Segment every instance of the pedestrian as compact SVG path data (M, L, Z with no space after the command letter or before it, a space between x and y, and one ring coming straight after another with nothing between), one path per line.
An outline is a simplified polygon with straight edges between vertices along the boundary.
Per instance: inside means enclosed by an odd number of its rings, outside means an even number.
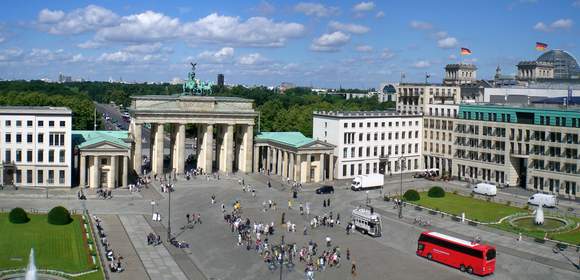
M323 200L323 208L327 207L326 206L326 200Z
M190 214L188 213L186 214L187 224L190 224Z
M523 233L519 232L518 239L518 241L521 241L522 239L522 234Z
M268 181L268 188L271 188L271 183L272 182Z
M283 212L281 216L281 224L284 224L285 222L285 212Z
M330 207L330 198L328 198L327 201L326 205L327 203L327 207Z
M216 199L215 194L212 194L211 199L211 203L212 205L215 204L215 197Z
M292 209L292 202L289 198L288 203L288 209Z
M225 205L223 202L221 205L222 212L225 213L226 212Z
M357 272L356 270L356 266L355 262L352 262L351 271L352 276L355 277L356 277Z
M350 250L351 249L347 248L346 255L347 260L350 260Z
M300 215L304 215L303 209L303 205L301 202L299 206Z

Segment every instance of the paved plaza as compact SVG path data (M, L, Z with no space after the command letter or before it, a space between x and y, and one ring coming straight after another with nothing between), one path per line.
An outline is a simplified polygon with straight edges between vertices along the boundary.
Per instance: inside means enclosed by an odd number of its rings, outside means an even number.
M283 233L287 244L296 243L299 249L311 240L319 244L319 252L325 249L324 238L330 235L334 246L339 246L342 253L341 265L315 273L316 279L355 279L349 271L353 261L359 270L356 279L416 279L420 277L428 277L432 279L479 279L442 264L430 262L414 255L419 233L426 229L439 231L468 239L478 234L486 242L497 246L498 251L496 273L485 278L492 279L577 279L578 271L559 254L552 253L550 244L542 245L527 239L517 242L514 235L480 226L476 227L429 215L433 225L428 228L413 225L414 216L428 216L409 207L404 208L404 219L399 220L392 204L381 200L381 193L398 192L399 178L388 180L384 190L373 190L368 193L371 203L383 218L383 237L375 238L357 233L346 235L344 227L353 208L364 203L367 193L348 190L346 181L335 183L336 192L331 195L318 195L314 193L314 185L306 186L293 203L292 209L288 209L288 200L291 196L289 186L282 182L281 178L254 174L242 177L221 175L220 179L201 177L190 180L179 179L171 196L171 230L178 240L187 242L192 246L187 249L179 249L166 242L168 207L168 194L159 192L159 183L154 183L139 193L129 193L125 190L116 190L111 200L101 200L91 197L83 202L73 199L74 192L50 193L49 199L33 194L29 197L24 193L0 192L0 204L6 209L17 206L23 206L28 209L47 209L60 204L75 210L86 208L93 214L103 216L105 229L110 228L111 245L126 258L127 270L120 274L112 274L114 279L278 279L280 270L271 271L256 252L237 245L237 235L231 232L229 226L224 220L220 205L224 203L229 212L235 200L241 202L244 218L249 218L252 222L275 223L276 233L268 239L272 245L279 244ZM302 230L312 216L331 212L341 215L341 225L331 228L321 227L311 230L304 236ZM296 266L289 270L285 267L283 274L284 279L304 279L304 265L296 261ZM425 187L435 184L429 181L404 178L404 187ZM184 227L187 213L201 214L202 224L196 224L190 228ZM155 247L147 245L146 236L150 232L154 232L162 237L164 244ZM279 224L282 214L296 226L296 232L289 232ZM255 198L248 192L243 192L237 180L241 178L256 190ZM310 205L310 216L300 215L298 208L299 203ZM275 201L278 209L263 211L263 201ZM162 222L151 221L152 210L162 215ZM573 259L578 259L578 252L570 249L564 252ZM331 207L323 207L323 199L331 199ZM216 203L212 205L209 200L213 193L216 197ZM351 260L347 260L345 255L348 248L351 253ZM448 184L460 188L461 184ZM267 187L269 180L273 188Z

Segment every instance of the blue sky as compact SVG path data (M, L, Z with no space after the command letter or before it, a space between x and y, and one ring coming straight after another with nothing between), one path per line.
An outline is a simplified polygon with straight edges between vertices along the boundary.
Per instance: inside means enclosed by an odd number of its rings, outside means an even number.
M316 2L294 1L13 1L0 3L0 79L56 79L59 73L92 80L122 79L129 81L168 81L174 78L185 78L191 61L197 61L199 78L215 81L217 73L225 73L226 83L276 85L285 82L318 87L375 87L383 81L398 82L403 71L407 81L423 81L425 73L429 73L433 82L442 80L444 64L460 62L459 49L464 46L472 50L472 55L463 57L463 61L477 64L479 78L492 78L497 65L501 66L504 74L514 73L517 61L535 59L540 53L534 49L536 40L547 43L550 49L559 48L580 56L580 0L446 1L338 1Z

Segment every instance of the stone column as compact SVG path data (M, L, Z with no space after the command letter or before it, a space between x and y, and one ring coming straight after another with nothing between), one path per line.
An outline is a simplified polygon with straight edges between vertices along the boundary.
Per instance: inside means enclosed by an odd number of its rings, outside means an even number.
M293 180L295 180L295 176L294 169L295 171L294 164L294 160L295 154L293 153L288 153L289 160L288 165L288 177Z
M264 169L265 167L266 174L268 174L268 172L271 172L271 157L272 155L271 148L270 146L266 146L266 163Z
M159 175L157 176L162 176L164 171L163 167L164 151L164 124L160 123L155 126L157 126L155 136L155 153L153 156L155 159L155 165L153 171L153 173Z
M149 150L149 154L148 156L150 164L148 172L151 174L154 173L156 159L154 155L156 150L155 139L157 127L157 125L153 123L150 123L150 133Z
M113 189L116 188L117 166L117 157L115 156L111 156L110 159L110 167L108 179L107 186L109 189Z
M278 175L283 176L283 151L280 149L278 149L278 154L277 152L278 160L277 165L278 163L277 169Z
M134 125L133 132L134 148L133 167L134 171L139 175L141 175L142 169L142 160L143 162L142 155L142 124L135 123Z
M296 154L295 166L294 171L295 169L295 173L294 175L295 181L301 182L302 183L303 181L301 177L302 165L302 155L298 154Z
M311 154L306 154L306 162L305 179L306 177L305 182L310 182L311 180Z
M283 155L282 172L282 176L286 178L289 177L288 172L288 153L287 151L283 151Z
M278 166L277 162L278 150L275 148L271 148L272 150L272 169L271 173L273 174L277 174L277 166Z
M321 181L320 182L325 180L325 154L323 153L322 152L319 156L319 177L317 181Z
M175 150L173 154L174 158L173 160L175 169L177 174L182 174L184 173L185 165L185 124L177 124L177 129L175 143Z
M221 159L220 166L220 171L227 173L231 173L233 170L233 158L234 154L233 147L233 143L234 125L228 125L223 135L223 139L221 152L220 159Z
M253 150L253 125L246 125L245 130L243 136L242 146L243 152L242 150L241 164L238 165L238 168L242 171L247 173L252 172L252 152L257 152L257 150ZM258 167L257 169L258 163L256 162L254 163L255 169L254 167L254 172L258 172ZM258 161L258 156L253 156L254 161Z
M334 178L334 167L335 161L334 163L334 158L333 154L330 154L329 157L329 169L328 180L332 181Z
M253 172L258 173L259 171L259 160L260 162L259 153L260 155L259 151L260 147L259 146L255 146L254 148L253 161Z
M205 131L203 132L202 151L201 156L202 154L202 161L200 161L202 167L206 173L212 173L213 169L212 163L213 161L213 124L206 124L205 127Z
M99 188L100 186L100 157L98 156L92 156L93 159L91 184L90 187L93 188Z
M127 156L123 156L123 162L122 179L122 187L125 188L128 186L128 161L129 161Z
M80 173L79 187L85 187L86 185L86 158L85 156L81 154L80 157L79 171Z

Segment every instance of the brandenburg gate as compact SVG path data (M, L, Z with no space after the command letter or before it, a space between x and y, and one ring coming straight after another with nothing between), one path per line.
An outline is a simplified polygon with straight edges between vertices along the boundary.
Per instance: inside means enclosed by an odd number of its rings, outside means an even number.
M187 125L192 125L194 129L194 148L197 160L197 167L208 173L216 170L227 173L238 171L245 172L252 172L253 128L257 114L254 110L252 100L233 97L203 96L183 95L163 95L139 96L132 97L131 112L132 118L129 130L130 136L134 142L132 146L132 164L134 171L141 175L144 156L142 151L143 139L147 131L150 136L149 142L150 146L148 157L151 161L151 174L160 175L170 172L178 174L183 174L185 170L186 150L185 143ZM169 137L169 166L164 166L165 139Z

